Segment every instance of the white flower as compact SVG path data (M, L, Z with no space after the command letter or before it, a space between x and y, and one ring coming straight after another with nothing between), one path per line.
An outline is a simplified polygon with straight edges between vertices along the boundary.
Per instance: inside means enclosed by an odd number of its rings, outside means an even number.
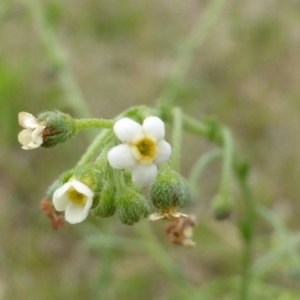
M155 180L158 171L157 166L165 162L170 158L171 152L171 145L164 140L165 132L164 122L157 117L152 116L145 119L142 126L129 118L124 118L116 122L114 126L114 131L116 135L123 143L111 149L108 154L108 161L113 168L120 169L129 168L133 170L132 175L132 179L134 183L140 186L147 186Z
M37 120L32 114L24 112L20 112L18 116L19 125L25 128L25 129L20 132L18 136L18 138L19 142L23 145L21 149L28 150L29 150L37 148L43 143L43 132L45 128L43 125L38 123Z
M57 211L65 211L65 217L66 221L72 224L79 223L86 219L93 202L93 198L94 194L92 190L88 186L81 182L77 180L73 179L63 185L54 192L53 199L53 205Z

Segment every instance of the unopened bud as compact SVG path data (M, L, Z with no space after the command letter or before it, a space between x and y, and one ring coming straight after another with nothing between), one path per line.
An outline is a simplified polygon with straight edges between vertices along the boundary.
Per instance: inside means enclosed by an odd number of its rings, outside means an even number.
M185 192L185 186L179 174L170 168L168 164L166 164L161 166L160 170L156 179L150 186L150 197L153 204L156 208L163 209L167 209L171 207L180 207L184 206L186 200L188 200L187 196Z
M110 182L106 182L101 192L99 201L96 207L95 208L94 213L98 216L104 218L110 217L110 216L114 215L115 211L116 211L115 198L115 194L116 192L114 187Z
M128 225L132 225L140 220L141 217L148 217L150 210L150 208L145 198L132 188L123 188L125 189L117 193L116 200L117 212L122 223Z
M221 194L215 196L212 202L212 203L211 207L215 217L218 220L223 220L229 218L231 214L233 207L233 206L232 202Z
M45 148L50 148L62 143L75 136L77 132L75 120L69 115L58 111L52 112L48 111L40 114L37 118L37 122L44 125L45 127L42 133L43 143L40 145Z

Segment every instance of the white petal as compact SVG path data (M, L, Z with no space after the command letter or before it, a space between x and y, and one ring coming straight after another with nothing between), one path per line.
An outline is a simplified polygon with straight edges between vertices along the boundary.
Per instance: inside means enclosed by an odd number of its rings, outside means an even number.
M22 146L22 149L25 150L30 150L38 148L40 145L41 144L36 144L33 142L30 143L26 146Z
M55 194L55 197L60 198L71 186L72 185L71 182L68 182L64 184L55 191L53 196L53 198Z
M109 162L112 167L117 169L132 168L136 165L136 161L132 153L131 148L128 144L121 144L117 146L112 148L109 152L107 157Z
M114 125L114 131L116 135L120 140L120 141L129 143L136 139L138 139L142 134L142 126L136 122L128 118L124 118L117 121Z
M69 204L70 206L70 201L68 197L64 193L62 196L58 197L54 193L52 202L54 206L57 211L65 211Z
M157 165L159 165L165 162L170 158L172 150L171 149L171 145L164 140L160 140L157 144L157 155L155 159L154 158L154 163Z
M67 208L65 212L65 217L66 221L72 224L74 224L82 222L88 215L89 210L86 210L84 205L76 205L72 203L67 207Z
M32 136L32 141L37 144L41 145L43 143L43 139L42 134L45 128L45 126L38 126L38 127L34 129L31 136Z
M26 112L20 112L18 116L19 125L25 128L28 128L33 129L37 127L38 125L38 124L35 117L31 114Z
M142 187L150 185L155 179L157 175L157 166L154 164L139 164L135 166L132 173L132 181L137 185Z
M25 146L29 145L32 140L31 133L32 135L32 130L30 129L25 129L21 131L18 135L18 139L21 144Z
M35 135L35 131L38 130L39 132L39 128L38 128L34 130L30 129L25 129L20 132L18 136L18 138L19 142L23 145L22 149L28 150L37 148L43 143L43 139L41 135Z
M144 134L149 135L153 137L157 140L163 139L165 135L165 127L163 121L157 117L153 116L152 116L145 119L142 126Z
M67 182L55 191L53 195L53 204L56 210L59 211L64 211L70 203L70 201L66 194L66 191L70 188L71 184L70 182Z
M76 191L88 197L93 197L94 195L93 191L86 185L83 183L75 179L74 179L69 182L72 185Z

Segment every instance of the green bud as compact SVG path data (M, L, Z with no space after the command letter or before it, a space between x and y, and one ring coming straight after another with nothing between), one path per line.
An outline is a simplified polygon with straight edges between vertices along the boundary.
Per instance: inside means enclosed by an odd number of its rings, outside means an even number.
M141 217L147 217L150 211L150 207L144 197L132 188L131 188L125 186L123 190L117 193L116 200L117 211L120 219L122 223L128 225L132 225L140 220Z
M171 207L181 207L185 205L185 203L188 199L187 195L185 192L185 185L182 180L179 174L170 168L171 167L167 164L161 166L160 170L156 179L150 186L150 197L153 204L156 208L161 209L167 209Z
M50 148L62 143L75 136L77 132L75 120L69 115L58 111L51 112L47 111L42 113L38 115L37 121L47 127L43 130L43 142L41 146L45 148Z
M231 214L233 208L233 204L232 203L228 198L223 196L222 194L219 194L213 198L211 207L215 217L218 220L223 220L229 218L229 217Z
M115 192L116 194L115 187L111 184L112 183L107 181L104 186L101 193L99 201L96 207L95 208L94 213L98 216L104 218L110 217L110 216L114 215L115 211L116 211L115 198Z
M249 174L249 171L250 167L248 161L244 160L246 159L240 158L242 159L236 159L234 163L235 163L235 169L238 175L241 180L245 180Z

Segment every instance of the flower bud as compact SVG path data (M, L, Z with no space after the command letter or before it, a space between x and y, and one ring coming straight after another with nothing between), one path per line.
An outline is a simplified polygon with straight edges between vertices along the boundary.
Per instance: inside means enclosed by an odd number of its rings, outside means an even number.
M48 111L42 113L38 115L37 121L39 124L43 124L45 127L42 133L43 142L41 146L45 148L50 148L55 146L60 143L62 143L75 136L77 132L75 120L71 116L67 114L62 113L58 111L52 112Z
M98 216L104 218L110 217L110 216L114 215L115 211L116 211L115 198L115 194L116 192L114 187L111 183L107 181L104 186L101 193L100 197L99 202L95 208L94 213Z
M223 196L222 194L219 194L213 198L211 207L215 217L218 220L223 220L229 218L229 217L231 214L233 208L233 204L232 203L228 198Z
M116 196L116 201L117 211L120 219L122 223L128 225L132 225L140 220L141 217L148 217L150 210L150 208L145 198L132 188L125 187L122 191L118 192Z
M150 189L150 197L153 204L156 208L161 209L167 209L171 207L182 207L188 199L185 190L185 186L179 174L170 168L168 164L162 166L154 183L151 184Z

